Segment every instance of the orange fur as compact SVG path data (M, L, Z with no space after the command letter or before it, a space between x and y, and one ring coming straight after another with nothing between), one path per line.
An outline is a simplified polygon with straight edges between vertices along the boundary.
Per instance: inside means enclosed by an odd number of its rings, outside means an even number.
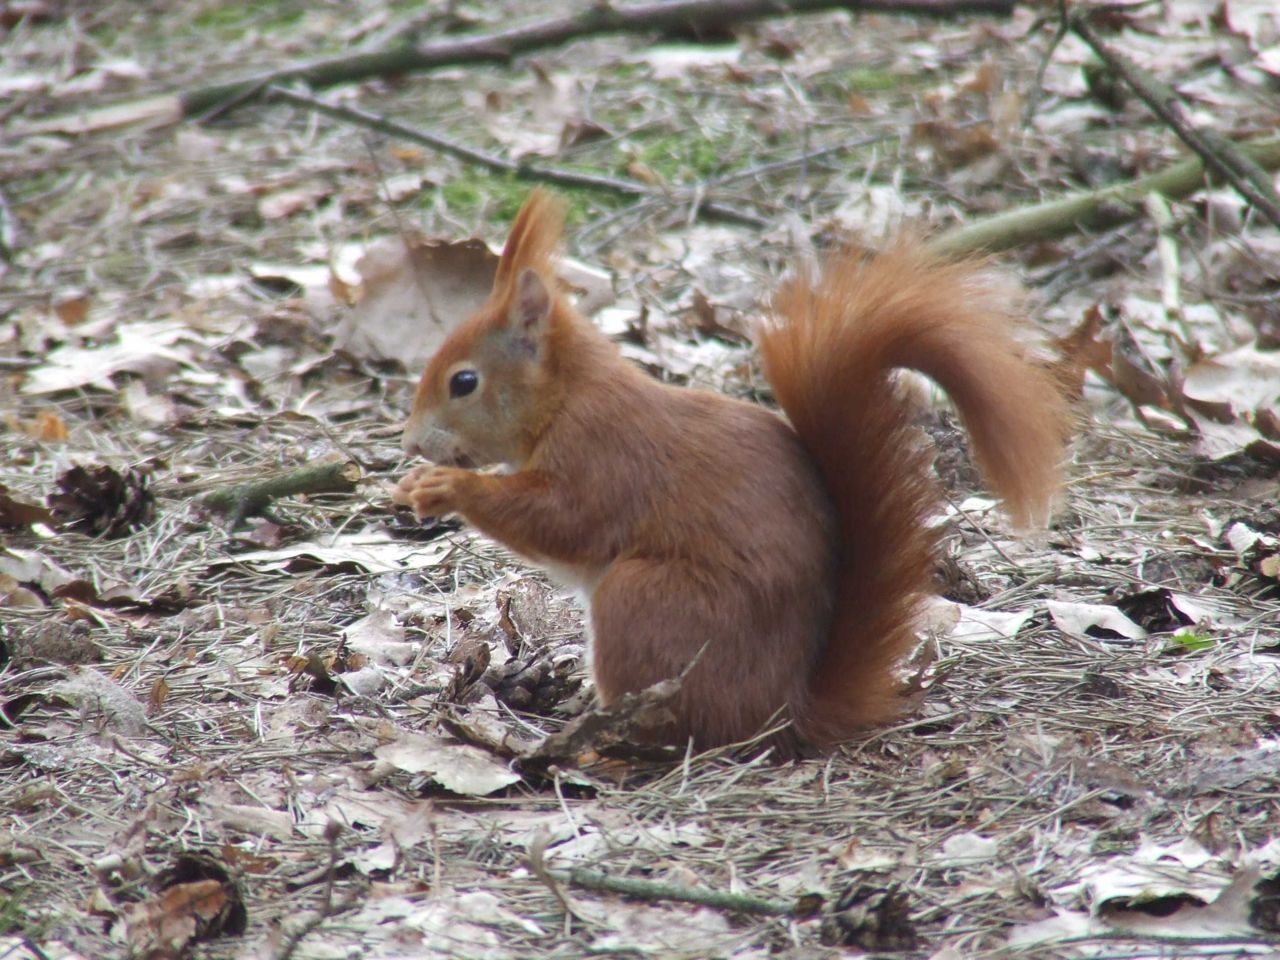
M551 264L562 224L561 207L549 194L535 189L513 225L488 303L453 334L425 369L405 431L405 448L437 460L404 477L394 496L423 516L456 511L474 526L578 587L589 599L597 692L604 703L686 671L665 738L708 746L750 737L779 714L794 721L794 732L776 743L829 743L896 716L899 706L894 667L911 645L917 604L928 589L935 536L926 522L936 507L927 457L910 425L912 408L892 378L895 367L918 368L948 389L972 433L979 461L1020 522L1046 518L1064 441L1062 402L1048 377L1026 362L1008 331L1009 321L969 266L939 263L906 244L864 265L848 254L834 258L817 284L803 277L783 287L776 304L780 322L761 334L764 366L791 424L761 408L713 393L667 387L642 374L556 294ZM507 475L478 474L453 464L500 461L511 464ZM473 388L456 396L459 370Z
M892 380L895 368L914 368L940 384L955 403L972 438L975 458L1018 524L1045 523L1057 485L1065 438L1066 405L1050 374L1028 363L1010 332L1014 321L972 264L942 262L906 241L867 262L848 252L832 256L817 284L803 276L781 288L774 304L781 321L763 330L760 345L766 374L781 405L817 463L838 510L842 551L835 616L807 709L796 720L806 738L827 743L893 719L901 712L893 670L914 644L917 606L930 590L937 534L929 522L939 503L930 478L930 457L912 423L914 406Z
M494 293L508 292L518 270L526 268L536 269L550 278L554 273L554 256L560 244L564 220L564 207L562 202L552 194L540 188L535 188L522 206L512 226L495 274Z

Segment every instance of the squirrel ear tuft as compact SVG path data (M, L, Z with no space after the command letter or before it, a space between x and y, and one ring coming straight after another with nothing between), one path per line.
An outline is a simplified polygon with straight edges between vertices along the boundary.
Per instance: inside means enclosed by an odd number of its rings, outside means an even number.
M560 198L541 188L535 188L528 196L513 223L495 274L493 290L496 295L508 290L522 269L531 269L552 272L554 254L560 244L564 219L564 203Z

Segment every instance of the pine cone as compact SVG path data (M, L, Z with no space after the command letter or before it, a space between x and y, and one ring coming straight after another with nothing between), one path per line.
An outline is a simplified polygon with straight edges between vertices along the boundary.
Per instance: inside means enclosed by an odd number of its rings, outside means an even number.
M483 680L492 690L497 699L516 709L545 714L575 694L581 686L581 680L575 674L576 664L572 661L553 662L541 657L529 661L513 660L499 667L490 668Z
M109 466L101 465L91 468L76 466L63 473L57 480L60 492L49 495L46 500L55 517L68 529L91 536L111 538L124 536L150 523L155 517L155 498L149 488L149 473L132 469L122 473Z

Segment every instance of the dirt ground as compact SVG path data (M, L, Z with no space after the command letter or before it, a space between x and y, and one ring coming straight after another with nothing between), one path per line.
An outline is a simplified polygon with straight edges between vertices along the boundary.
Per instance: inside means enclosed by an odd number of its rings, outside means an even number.
M807 957L870 953L925 957L1277 955L1280 931L1280 233L1228 185L1109 212L1111 224L1018 243L994 262L1025 285L1038 350L1073 375L1079 424L1061 509L1049 532L1019 539L981 489L948 414L930 419L948 504L939 600L922 632L930 690L913 718L816 758L781 765L749 748L653 756L600 742L539 763L527 751L588 705L580 608L544 576L456 523L424 528L391 508L386 486L409 468L397 444L429 324L404 320L402 240L427 260L440 310L463 311L491 264L473 236L496 244L535 178L291 102L247 100L182 120L142 101L319 57L417 40L445 41L560 15L561 4L236 3L0 2L0 819L0 957ZM689 36L592 37L500 63L376 77L307 94L376 113L500 160L551 167L569 204L568 273L627 356L667 381L770 401L749 338L770 288L794 260L843 237L873 248L907 224L931 232L1157 172L1188 154L1176 135L1043 8L978 18L825 12ZM1280 17L1268 2L1129 4L1099 25L1107 41L1184 95L1190 120L1238 143L1274 134L1280 109ZM305 471L304 485L240 519L212 506L208 495ZM91 110L126 104L119 126ZM586 173L614 186L564 185Z

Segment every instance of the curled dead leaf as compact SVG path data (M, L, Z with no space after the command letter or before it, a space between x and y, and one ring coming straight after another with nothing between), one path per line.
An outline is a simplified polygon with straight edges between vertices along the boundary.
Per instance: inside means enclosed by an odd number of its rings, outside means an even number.
M155 897L127 906L123 914L126 939L136 956L162 958L187 956L191 942L209 940L222 935L237 936L245 931L247 915L241 895L226 869L210 857L187 854L159 874L160 891Z
M1091 371L1107 381L1111 381L1112 343L1104 337L1105 314L1100 304L1094 304L1085 313L1080 323L1066 335L1053 341L1053 346L1060 359L1054 365L1055 376L1071 397L1081 396L1083 392L1085 373Z
M414 234L404 237L389 238L372 245L355 266L361 278L354 308L342 319L334 333L335 346L361 356L399 360L410 370L423 366L455 326L482 305L491 290L497 258L479 238L459 241L432 239Z

